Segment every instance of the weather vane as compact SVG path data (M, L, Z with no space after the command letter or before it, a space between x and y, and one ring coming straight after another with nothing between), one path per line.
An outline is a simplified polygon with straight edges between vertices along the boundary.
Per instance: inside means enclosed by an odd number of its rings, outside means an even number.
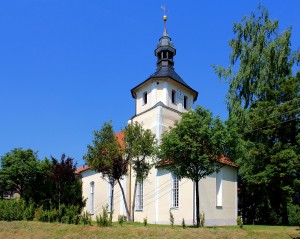
M162 9L164 13L163 17L164 23L164 29L166 32L166 28L167 14L167 10L166 6L161 6L161 10Z

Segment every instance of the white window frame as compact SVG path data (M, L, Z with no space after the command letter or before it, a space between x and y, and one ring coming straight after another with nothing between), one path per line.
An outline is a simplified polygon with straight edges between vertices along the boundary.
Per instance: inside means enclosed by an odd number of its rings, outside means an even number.
M222 180L223 178L223 174L222 167L219 172L216 172L216 207L222 207L223 205L223 199L222 201L223 197L222 193L223 191L223 184Z
M90 181L90 201L89 199L90 203L90 214L94 214L95 206L95 194L94 196L95 190L95 184L93 180L91 183Z
M171 176L171 208L179 208L179 179L176 175L172 173Z
M141 180L137 182L136 197L136 198L135 205L136 203L135 210L138 211L142 211L143 209L143 180Z
M112 212L111 211L111 207L113 211L113 204L112 207L111 206L112 190L112 185L110 181L108 181L108 204L107 202L108 208L108 212Z

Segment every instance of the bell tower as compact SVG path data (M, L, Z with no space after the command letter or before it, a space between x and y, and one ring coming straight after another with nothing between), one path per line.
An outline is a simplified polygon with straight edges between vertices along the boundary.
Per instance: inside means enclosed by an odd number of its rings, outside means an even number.
M167 21L167 16L163 15L164 27L163 33L159 40L154 53L157 59L156 64L156 71L147 79L131 89L131 93L136 102L136 110L134 115L131 120L141 122L145 128L151 129L156 135L159 140L162 132L167 129L175 123L175 121L179 120L181 113L193 108L193 103L197 100L198 92L189 86L176 72L174 68L174 57L176 54L176 50L171 39L168 34L166 25Z

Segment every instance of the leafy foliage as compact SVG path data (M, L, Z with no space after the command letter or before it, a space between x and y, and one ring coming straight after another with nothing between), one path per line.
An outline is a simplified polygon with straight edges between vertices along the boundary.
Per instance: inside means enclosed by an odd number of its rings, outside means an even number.
M155 157L156 143L156 139L154 134L148 129L144 129L142 125L138 122L134 122L127 125L124 131L125 136L124 141L125 139L125 153L129 163L133 170L135 174L135 182L133 199L131 220L134 221L135 200L136 198L137 183L138 181L142 182L148 175L152 167L153 163L151 159L148 158Z
M111 122L108 123L104 123L100 130L101 131L94 131L94 138L92 142L94 144L88 146L88 151L84 158L89 166L96 171L101 173L103 177L107 179L111 183L112 187L112 196L115 183L118 182L121 189L124 201L127 214L127 217L129 217L129 212L122 184L121 185L120 180L126 175L128 166L128 159L124 157L124 151L119 142L116 136L112 126ZM111 197L111 202L110 204L112 208L113 203L113 197ZM112 211L111 207L110 211Z
M104 206L106 207L102 206L102 215L100 212L99 217L97 214L96 218L96 221L98 226L107 227L112 225L112 213L109 213L108 210L108 205Z
M5 188L2 188L2 194L7 194L15 192L19 194L21 198L25 198L25 199L29 200L29 195L32 190L32 187L35 183L36 175L38 164L37 156L35 152L34 153L32 149L24 150L20 148L17 148L5 154L5 156L1 157L1 161L0 180L0 186Z
M237 126L243 141L243 150L236 154L236 159L240 168L239 193L240 205L245 222L250 223L288 224L288 212L287 207L288 203L294 203L300 205L299 194L299 172L300 162L299 158L300 148L299 114L300 102L299 98L300 82L300 73L293 75L293 66L300 61L300 51L292 52L291 47L291 28L279 34L278 20L270 20L268 11L260 5L257 13L253 12L249 17L244 17L240 23L235 23L233 29L235 36L229 43L232 51L228 68L214 67L219 77L228 80L230 86L227 97L227 103L230 115L228 124Z
M52 163L50 172L48 172L48 176L54 187L51 193L53 194L51 203L53 204L51 206L59 209L61 204L68 206L75 205L80 207L78 208L83 208L84 204L82 197L82 186L80 180L75 177L76 164L73 163L73 158L67 157L63 153L59 162L56 158L51 156Z
M198 106L194 111L183 112L181 121L176 123L174 127L170 129L170 131L163 134L161 142L159 155L161 159L160 164L163 167L170 170L180 178L187 178L196 183L196 199L197 225L199 228L200 223L198 183L200 179L205 177L220 169L223 166L219 162L225 151L228 140L229 134L223 122L218 118L213 118L210 111Z
M84 206L85 202L82 198L82 188L81 181L76 177L74 172L76 168L72 158L65 159L66 155L62 155L61 162L52 157L52 161L45 159L40 162L37 158L37 154L30 149L24 150L20 148L16 148L2 157L2 167L0 170L0 178L1 196L17 193L28 203L41 206L46 209L58 208L61 203L68 205L77 205L80 209ZM32 217L32 207L26 217L28 219Z

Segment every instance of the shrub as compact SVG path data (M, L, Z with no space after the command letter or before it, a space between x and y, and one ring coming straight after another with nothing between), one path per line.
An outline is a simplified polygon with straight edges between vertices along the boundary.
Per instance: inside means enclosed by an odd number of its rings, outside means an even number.
M174 217L170 209L169 212L169 216L170 224L172 227L173 229L174 225Z
M147 226L147 218L146 216L143 220L144 226Z
M80 218L80 223L84 225L91 225L91 215L86 211L85 213L84 211ZM97 223L98 225L98 222Z
M112 222L112 218L113 212L108 213L108 205L104 206L106 207L102 207L102 215L100 212L99 216L100 217L96 216L97 225L100 226L106 227L111 226Z
M75 223L73 224L78 224L79 222L79 207L77 206L72 205L68 207L66 207L66 218L69 219L65 222L69 224ZM78 219L78 223L77 221Z
M35 205L33 201L31 199L29 203L30 204L28 204L23 213L23 220L32 221L34 219L35 215Z
M42 210L41 212L41 216L39 221L46 222L48 222L49 218L49 211L47 210Z
M182 226L184 230L186 227L185 221L183 217L182 222Z
M58 212L58 219L57 217L58 222L62 222L62 218L66 215L66 206L63 204L61 204L59 209Z
M118 223L122 226L124 222L126 219L124 215L118 215Z
M203 227L204 227L205 223L205 214L203 210L202 213L200 215L200 226Z
M48 221L51 223L57 221L58 217L58 211L55 209L50 209L52 210L48 211Z
M238 216L236 220L238 226L242 229L243 227L243 221L241 216Z
M288 217L290 225L296 226L300 226L300 206L298 205L293 204L289 204L288 207Z
M40 221L41 215L42 217L43 206L41 206L35 209L34 217L34 220L39 221Z
M21 220L23 219L23 215L26 208L26 202L22 199L13 199L11 200L0 200L0 220L12 221L15 220Z

